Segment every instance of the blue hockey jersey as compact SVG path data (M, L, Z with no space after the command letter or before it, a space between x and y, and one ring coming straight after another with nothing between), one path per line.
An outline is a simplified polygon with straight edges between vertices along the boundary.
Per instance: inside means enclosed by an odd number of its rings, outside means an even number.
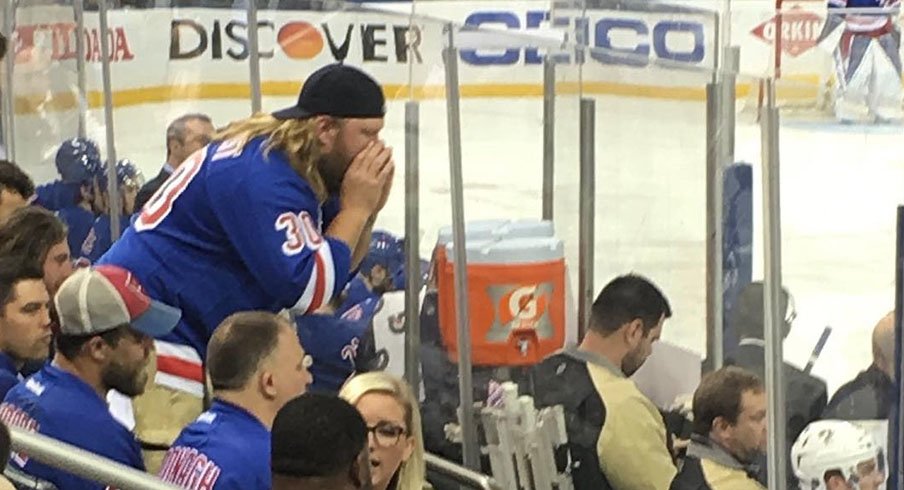
M34 203L51 211L57 211L75 205L80 194L81 185L77 184L65 183L59 180L35 187L35 199Z
M112 246L111 221L110 216L106 214L101 214L94 222L91 229L79 248L72 250L72 255L87 260L90 265L95 262ZM123 234L130 224L131 215L127 216L123 215L120 218L120 233Z
M42 434L65 442L142 471L145 469L139 445L132 433L112 417L105 401L85 382L52 364L47 364L42 370L10 390L0 408L0 419L7 424ZM78 477L68 472L42 464L25 454L13 452L10 458L10 464L27 474L52 483L59 489L73 490L104 489L104 485Z
M74 257L78 257L81 249L82 245L89 236L95 223L96 217L94 213L74 204L57 211L57 215L67 228L67 242L69 246L70 254Z
M345 287L350 275L351 249L343 241L321 235L330 222L324 220L321 205L309 184L293 170L284 154L276 149L265 154L265 137L257 137L240 149L233 141L217 142L199 151L180 166L146 204L133 224L99 261L120 266L132 271L151 297L181 309L183 318L172 333L161 339L193 347L203 358L210 334L225 317L238 311L253 310L277 311L291 307L307 312L318 309Z
M271 489L270 464L270 431L252 414L240 407L217 399L210 408L184 429L168 451L160 470L159 476L162 480L190 490L267 490Z
M324 315L318 314L297 316L295 320L300 340L306 352L313 360L310 370L314 380L308 389L315 392L337 393L345 381L359 370L358 366L367 362L373 353L368 351L373 350L373 341L367 334L373 317L380 306L380 298L370 298L351 308L342 315Z

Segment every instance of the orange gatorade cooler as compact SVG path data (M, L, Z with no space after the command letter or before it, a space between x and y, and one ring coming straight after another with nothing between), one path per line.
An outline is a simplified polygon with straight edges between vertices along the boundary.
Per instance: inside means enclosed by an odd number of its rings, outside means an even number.
M487 241L492 242L510 238L547 237L554 237L554 228L551 221L535 220L512 220L496 219L494 220L475 220L465 224L465 236L468 243L476 241ZM437 289L454 288L454 283L450 282L446 284L446 276L440 273L445 267L448 262L446 246L453 242L453 231L451 226L440 228L438 235L437 242L433 255L433 270Z
M467 262L469 317L472 345L472 361L474 365L495 366L533 365L563 346L565 338L565 265L563 243L555 237L526 237L492 241L480 240L469 241L467 247ZM449 357L453 362L457 362L458 349L457 334L457 318L455 304L453 243L445 245L445 259L438 271L438 295L440 332Z

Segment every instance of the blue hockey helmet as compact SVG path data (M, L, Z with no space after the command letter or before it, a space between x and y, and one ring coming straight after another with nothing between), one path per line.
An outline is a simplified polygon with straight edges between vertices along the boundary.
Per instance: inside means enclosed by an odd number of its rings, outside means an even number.
M56 153L55 160L56 167L61 178L64 183L81 183L90 180L98 175L102 168L102 163L98 146L95 142L89 139L80 137L63 141Z
M361 273L368 275L376 265L380 265L387 271L387 275L391 277L395 275L397 271L403 267L405 262L404 249L404 240L397 237L388 232L376 230L372 232L369 250L367 254L362 261L360 269Z
M145 179L142 172L134 162L127 158L119 160L116 164L117 185L121 186L139 188L144 185ZM102 189L106 189L107 183L107 165L105 161L101 167L99 178L99 183Z

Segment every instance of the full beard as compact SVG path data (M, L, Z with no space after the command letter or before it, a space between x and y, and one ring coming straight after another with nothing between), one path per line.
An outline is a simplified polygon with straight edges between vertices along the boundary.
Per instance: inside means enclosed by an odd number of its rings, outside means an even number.
M140 395L144 392L147 379L147 374L144 368L144 363L132 368L116 362L112 362L102 373L102 380L105 386L111 389L115 389L124 395L130 397L134 397Z
M338 161L338 158L325 155L318 161L318 170L323 180L326 189L329 195L333 196L339 194L344 176L348 166Z

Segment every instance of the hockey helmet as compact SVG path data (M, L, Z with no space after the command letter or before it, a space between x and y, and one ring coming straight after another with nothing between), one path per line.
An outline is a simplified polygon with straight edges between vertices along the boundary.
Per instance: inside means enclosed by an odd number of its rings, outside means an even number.
M63 141L57 151L55 158L55 165L63 182L72 184L86 182L98 176L102 168L102 163L98 146L95 142L89 139L80 137Z
M849 422L838 420L823 420L810 423L795 441L791 451L792 465L796 476L800 482L800 488L808 490L826 490L825 476L828 471L837 471L855 489L859 489L860 476L857 466L865 462L874 461L879 472L885 474L885 461L883 451L869 432Z

